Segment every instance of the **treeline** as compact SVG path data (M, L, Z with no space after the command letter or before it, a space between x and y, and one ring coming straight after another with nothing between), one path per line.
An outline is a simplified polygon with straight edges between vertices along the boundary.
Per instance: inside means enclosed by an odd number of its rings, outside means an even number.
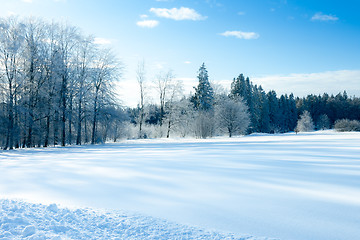
M99 47L91 36L85 36L77 28L63 24L55 23L50 23L35 19L19 20L15 18L0 19L0 146L5 149L40 146L92 143L103 141L108 138L110 134L116 135L117 129L125 117L123 110L116 105L113 90L113 83L119 76L119 63L109 50Z
M327 129L333 128L336 122L342 125L354 125L354 121L360 120L360 99L356 97L348 97L346 92L330 96L326 93L321 96L311 95L301 98L285 94L278 96L274 90L265 92L261 86L254 85L249 78L241 74L231 82L230 93L216 92L208 80L208 73L204 64L200 67L198 77L199 83L195 90L194 95L186 97L182 96L181 100L169 101L169 109L165 103L165 111L161 109L160 105L152 104L147 105L143 130L146 134L141 136L131 135L133 137L168 137L171 129L173 134L179 136L210 137L216 135L222 135L226 133L230 136L237 134L248 134L256 132L269 133L282 133L292 131L305 131ZM127 109L132 124L139 125L139 116L140 108ZM166 131L162 125L163 122L171 123ZM350 126L342 126L341 129L357 129ZM176 117L171 121L170 116ZM168 83L172 81L167 79ZM340 122L343 119L348 119Z
M261 86L254 85L249 78L241 74L236 78L233 79L229 93L215 91L208 79L208 73L204 64L200 67L198 77L199 83L197 87L194 87L195 93L191 96L185 97L180 94L181 98L176 101L171 101L171 107L165 106L165 114L161 114L160 106L152 104L148 105L144 122L152 130L148 130L152 136L163 138L164 134L158 134L166 130L157 129L154 134L154 126L161 126L163 122L170 122L173 127L173 134L181 136L191 136L203 138L218 135L228 134L230 136L238 134L249 134L254 132L273 133L278 133L292 131L295 129L298 119L298 112L296 101L293 94L277 96L276 91L270 91L266 93ZM134 125L139 125L139 117L140 107L128 109L128 111L131 121ZM174 118L169 120L170 115Z
M309 95L303 98L296 98L296 102L297 108L300 113L306 110L310 113L313 120L314 120L316 129L323 129L332 128L336 121L341 119L356 120L360 120L360 98L354 96L349 98L345 90L343 93L339 93L336 95L329 95L325 93L322 95Z
M274 90L266 92L261 86L254 85L249 78L241 74L232 81L229 93L210 82L205 63L198 70L198 84L194 89L194 93L188 96L184 95L181 81L176 80L171 71L160 74L153 79L152 86L158 93L158 103L150 103L147 92L150 87L146 80L144 64L140 64L136 73L140 96L138 108L122 108L115 96L115 83L121 75L121 65L109 49L105 49L97 44L93 37L83 35L78 28L63 24L50 23L35 19L29 19L20 21L15 18L0 19L0 148L5 149L32 147L41 147L89 143L94 144L122 138L147 138L176 136L204 138L226 134L230 137L236 135L258 132L273 133L331 128L335 125L343 130L360 128L360 99L356 97L348 97L345 91L335 96L326 94L320 96L312 95L302 98L295 98L293 94L278 96Z

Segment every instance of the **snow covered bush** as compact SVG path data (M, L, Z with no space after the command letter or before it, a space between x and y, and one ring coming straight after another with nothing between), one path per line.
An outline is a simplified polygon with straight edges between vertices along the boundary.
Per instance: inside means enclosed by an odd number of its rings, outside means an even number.
M311 116L309 112L305 110L302 115L301 114L299 121L298 119L297 125L295 129L295 132L306 132L313 131L314 129L314 124Z
M360 131L360 121L354 120L345 119L341 119L336 121L334 127L337 131L343 132L350 131Z
M213 111L199 111L196 115L194 127L194 133L196 138L201 138L205 139L206 138L211 137L214 135L215 127L215 122L214 115Z
M127 129L125 133L124 131L124 136L128 139L141 139L156 138L160 138L165 137L166 131L166 126L164 125L162 126L150 124L143 124L142 127L141 136L139 136L139 127L136 125L129 123L127 127Z

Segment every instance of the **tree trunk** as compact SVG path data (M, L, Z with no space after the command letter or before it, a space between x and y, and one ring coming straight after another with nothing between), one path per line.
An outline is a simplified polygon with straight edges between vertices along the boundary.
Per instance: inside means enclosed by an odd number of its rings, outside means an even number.
M54 128L53 132L54 136L53 142L54 140L54 146L58 145L58 141L59 129L59 113L56 109L54 115Z
M168 123L167 136L165 137L169 138L171 126L171 122L169 119Z
M84 130L85 138L84 142L87 143L89 142L88 130L87 127L87 119L85 116L84 121Z
M92 133L91 144L95 144L96 132L97 117L97 113L98 109L97 109L98 93L98 89L97 87L94 101L93 114L93 118L92 129Z
M50 126L50 117L48 114L46 117L46 125L45 134L44 147L47 147L49 142Z
M82 101L80 98L79 100L78 113L77 130L77 134L76 145L81 145L81 139L82 135L81 137L82 120Z
M62 113L61 120L61 145L64 146L66 145L66 94L67 82L67 78L64 76L63 76L61 92L61 109Z
M10 92L9 96L9 100L8 119L8 128L7 135L6 144L4 149L13 149L14 127L14 105L13 107L14 99L12 85L13 84L9 83L9 92Z
M69 101L69 106L68 123L68 142L71 146L72 142L72 113L73 103L72 96L70 96Z

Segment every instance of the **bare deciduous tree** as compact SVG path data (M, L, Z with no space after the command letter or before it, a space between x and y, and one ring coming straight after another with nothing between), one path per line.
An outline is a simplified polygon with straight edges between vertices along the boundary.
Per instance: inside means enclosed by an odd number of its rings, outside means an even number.
M155 81L156 89L159 95L160 105L160 126L162 126L164 117L165 117L165 105L168 99L169 92L173 86L173 78L174 78L173 74L171 70L167 71L169 72L158 74Z
M113 95L114 93L111 87L114 80L118 79L119 75L119 64L118 62L109 49L102 49L96 54L97 58L94 62L93 70L92 74L93 96L93 113L92 130L92 134L91 143L94 144L97 142L96 135L98 120L99 109L107 104L113 100Z
M146 76L145 67L145 62L143 61L138 63L137 71L136 72L138 85L139 85L140 94L139 113L138 119L139 131L139 138L143 138L143 134L142 129L145 117L145 87L146 89L145 82L145 74Z
M18 22L15 18L10 18L7 20L2 19L0 23L1 38L0 39L0 53L1 69L4 73L1 79L3 84L2 83L2 87L7 97L6 101L7 121L7 128L6 141L4 149L13 149L14 145L15 130L16 100L20 90L21 84L21 79L19 76L20 72L19 65L21 49L23 45L24 38L23 34L23 30L24 26Z

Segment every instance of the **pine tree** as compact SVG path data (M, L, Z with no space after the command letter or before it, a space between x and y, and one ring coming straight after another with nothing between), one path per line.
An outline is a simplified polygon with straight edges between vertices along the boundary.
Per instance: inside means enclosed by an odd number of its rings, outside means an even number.
M194 87L195 91L195 96L193 96L191 101L193 102L194 106L195 109L200 110L206 111L211 110L213 109L214 99L214 93L213 88L212 88L208 79L208 72L206 68L204 63L203 63L199 70L198 77L199 82L198 87Z

